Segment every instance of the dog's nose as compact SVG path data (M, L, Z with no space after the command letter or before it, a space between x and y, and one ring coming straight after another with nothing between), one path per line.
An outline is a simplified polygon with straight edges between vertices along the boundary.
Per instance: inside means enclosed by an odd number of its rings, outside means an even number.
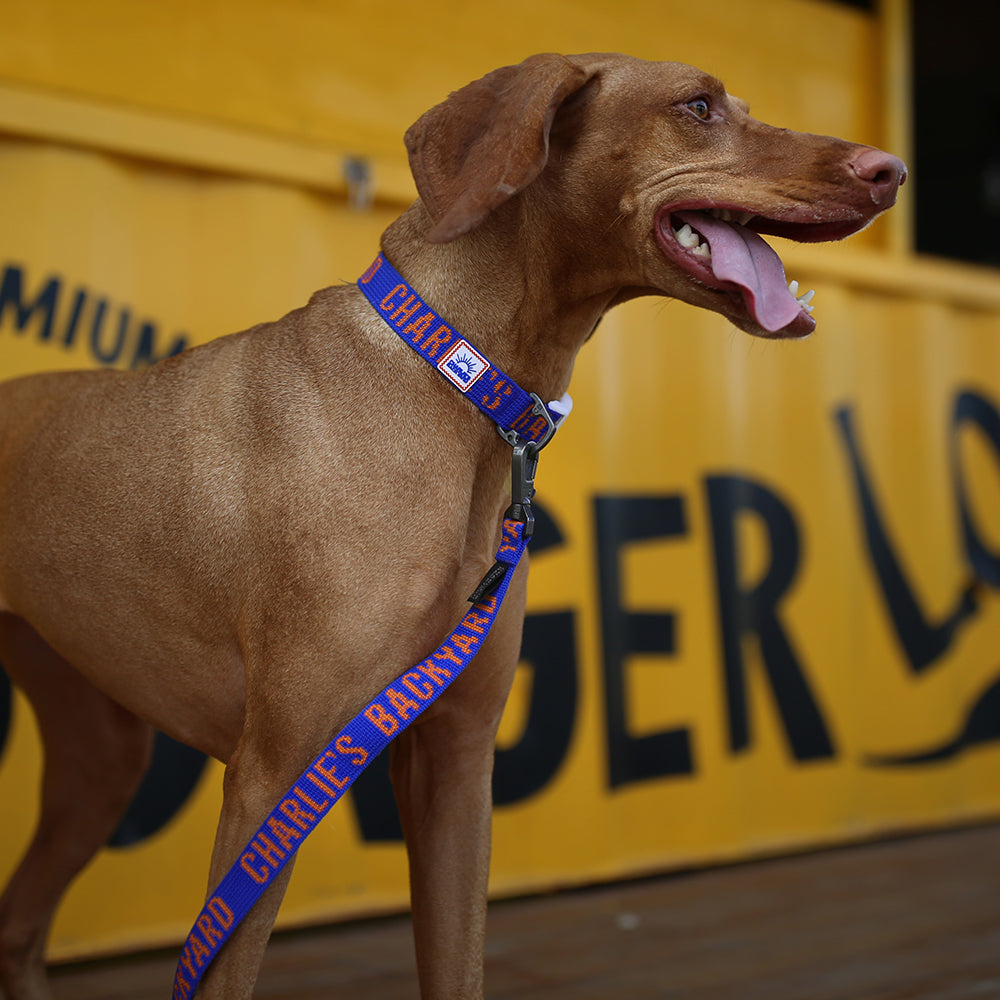
M907 170L905 163L896 156L874 148L865 148L851 160L849 165L858 177L869 185L872 201L882 210L894 204L899 186L906 182Z

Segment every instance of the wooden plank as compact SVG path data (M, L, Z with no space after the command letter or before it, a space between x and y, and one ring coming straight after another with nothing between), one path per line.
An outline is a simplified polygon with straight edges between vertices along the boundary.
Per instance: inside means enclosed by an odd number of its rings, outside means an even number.
M646 1000L695 997L702 1000L949 1000L1000 994L1000 826L995 825L864 845L737 866L493 904L491 909L487 959L488 996L496 1000ZM270 1000L327 1000L331 997L412 1000L417 994L408 919L393 918L276 935L270 946L256 996ZM168 996L175 954L160 954L63 966L54 971L56 1000L152 1000Z

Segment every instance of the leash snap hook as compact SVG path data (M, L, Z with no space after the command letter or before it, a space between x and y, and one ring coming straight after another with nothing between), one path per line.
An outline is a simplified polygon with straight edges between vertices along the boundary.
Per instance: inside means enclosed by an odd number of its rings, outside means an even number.
M505 512L504 519L522 523L521 539L526 543L533 535L535 520L530 501L535 495L534 480L537 468L538 445L534 442L520 438L513 445L511 476L511 504ZM513 564L497 560L468 599L469 603L476 604L497 588Z
M513 446L511 472L511 505L505 514L506 518L524 523L523 536L527 540L533 533L535 520L531 506L531 501L535 494L534 481L537 470L539 446L535 442L521 439Z

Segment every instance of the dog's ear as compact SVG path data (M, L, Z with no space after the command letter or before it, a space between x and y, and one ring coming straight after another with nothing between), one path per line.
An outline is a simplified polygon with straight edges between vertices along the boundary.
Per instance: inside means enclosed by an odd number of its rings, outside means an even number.
M491 211L532 182L544 168L548 155L550 130L559 105L586 83L591 74L561 55L544 54L530 57L519 65L500 68L461 89L423 115L407 132L405 138L411 169L421 198L435 223L428 237L431 242L448 243L479 225Z

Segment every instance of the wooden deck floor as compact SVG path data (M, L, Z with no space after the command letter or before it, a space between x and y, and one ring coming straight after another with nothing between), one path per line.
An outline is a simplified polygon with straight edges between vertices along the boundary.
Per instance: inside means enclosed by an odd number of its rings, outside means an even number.
M490 911L487 974L489 1000L857 1000L993 1000L1000 997L1000 824L928 835L737 866L494 904ZM416 1000L417 991L407 918L392 918L275 935L255 995L270 1000ZM56 1000L167 1000L177 953L171 952L62 966L53 971Z

